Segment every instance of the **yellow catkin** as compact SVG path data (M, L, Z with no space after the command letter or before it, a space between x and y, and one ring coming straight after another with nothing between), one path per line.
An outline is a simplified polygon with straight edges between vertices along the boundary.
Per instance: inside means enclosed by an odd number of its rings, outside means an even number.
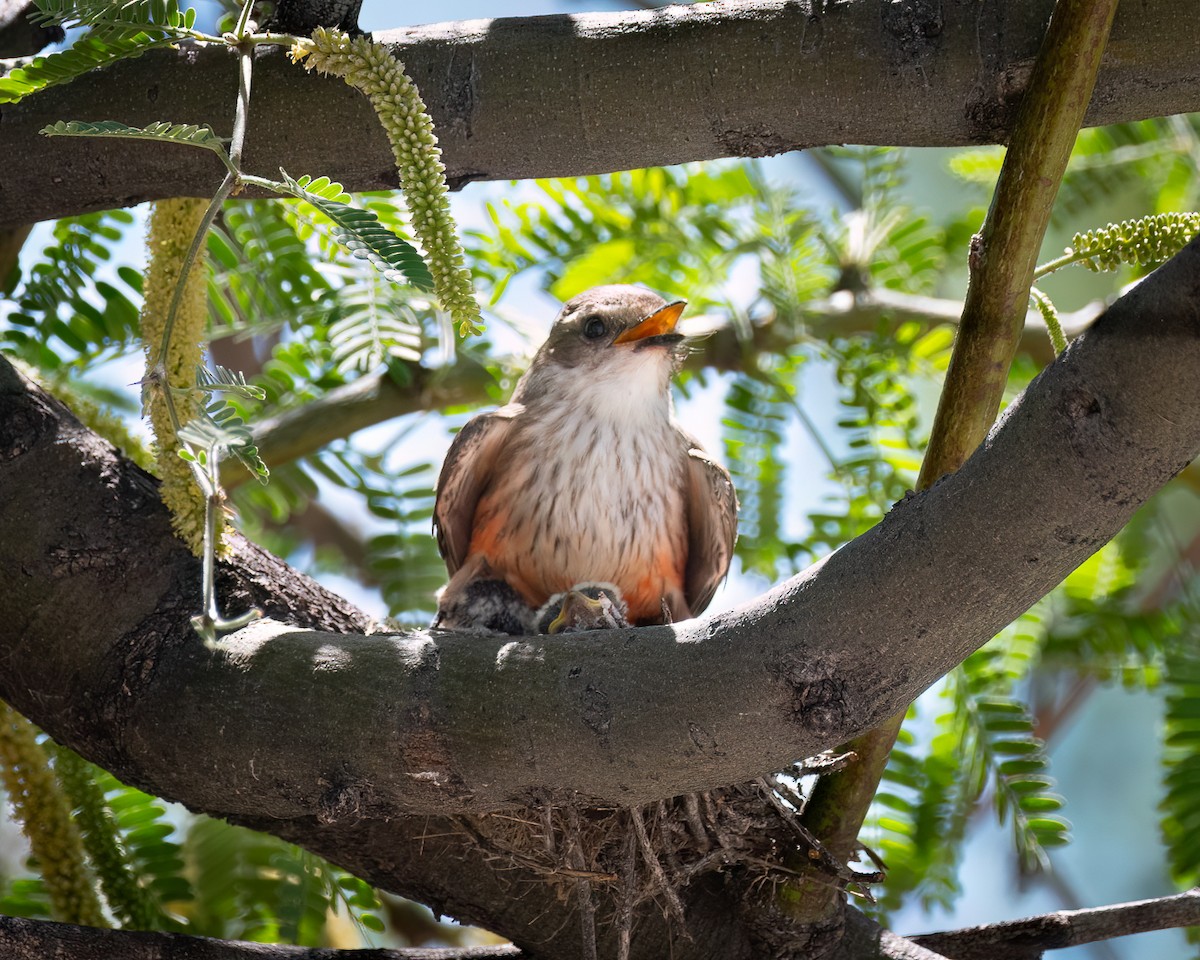
M1069 254L1087 257L1082 264L1093 271L1115 270L1123 263L1139 265L1152 265L1164 262L1180 251L1200 230L1200 212L1188 211L1157 214L1133 220L1128 220L1084 233L1076 233Z
M184 260L208 205L199 199L169 199L155 202L149 223L147 242L149 258L144 281L144 306L140 317L149 373L158 357L167 316ZM205 502L187 463L178 456L179 444L167 408L162 385L151 384L147 402L156 443L157 470L161 479L161 495L172 516L174 530L198 556L202 554ZM206 275L203 252L193 265L177 312L166 362L168 382L172 389L176 412L181 426L195 417L199 402L195 395L180 391L195 385L206 321Z
M417 88L405 72L404 66L386 47L365 36L351 37L336 29L317 28L311 39L302 41L292 48L292 59L303 62L307 69L338 76L367 96L375 110L391 144L400 182L408 203L413 228L424 248L438 299L464 334L478 331L479 310L450 209L444 167L431 120Z
M83 840L71 815L69 802L50 766L46 753L36 740L36 732L31 723L0 700L0 777L37 862L50 899L54 918L61 921L97 927L108 927L84 855Z

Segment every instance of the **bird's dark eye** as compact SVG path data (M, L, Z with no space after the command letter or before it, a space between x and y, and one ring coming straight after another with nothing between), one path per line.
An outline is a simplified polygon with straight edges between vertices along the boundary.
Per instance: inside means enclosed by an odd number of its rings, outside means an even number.
M607 332L607 328L605 322L601 319L594 317L586 321L583 327L584 336L589 339L598 339L604 336Z

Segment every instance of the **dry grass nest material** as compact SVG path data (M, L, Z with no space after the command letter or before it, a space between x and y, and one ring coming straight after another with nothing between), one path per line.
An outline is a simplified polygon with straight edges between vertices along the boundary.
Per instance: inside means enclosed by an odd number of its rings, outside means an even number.
M563 903L573 900L580 920L586 958L596 956L597 928L609 927L617 933L618 960L627 959L635 916L647 903L656 903L668 918L674 935L689 937L681 891L697 878L718 871L739 871L744 881L770 886L801 881L835 887L871 900L868 884L883 881L882 863L867 850L878 871L858 872L837 861L799 821L804 802L796 777L846 763L847 757L823 757L797 765L797 772L632 808L595 808L558 796L544 796L523 810L456 819L456 824L485 854L536 874L555 887Z

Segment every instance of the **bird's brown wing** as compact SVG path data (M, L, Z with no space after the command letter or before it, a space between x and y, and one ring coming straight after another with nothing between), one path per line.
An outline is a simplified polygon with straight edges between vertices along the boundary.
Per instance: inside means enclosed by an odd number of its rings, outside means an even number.
M717 588L728 572L737 535L737 503L735 491L728 471L709 457L692 438L684 436L688 440L687 483L688 556L684 584L685 596L692 615L698 615L707 607Z
M524 409L520 404L510 404L493 412L474 417L460 431L452 442L438 478L433 523L440 553L447 565L450 575L454 574L466 559L473 531L475 510L481 496L491 481L501 451L511 432L514 420Z

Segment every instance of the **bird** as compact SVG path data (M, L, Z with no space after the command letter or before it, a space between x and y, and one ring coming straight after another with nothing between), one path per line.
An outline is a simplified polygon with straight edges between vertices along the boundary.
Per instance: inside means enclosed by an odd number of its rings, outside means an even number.
M728 573L737 533L737 499L730 476L675 419L670 386L686 355L685 339L675 328L686 305L631 284L593 287L565 303L507 405L472 418L456 435L438 477L433 521L438 547L451 575L439 598L435 627L514 633L532 632L535 613L555 595L596 582L615 589L609 601L635 626L676 622L701 614Z
M577 620L571 612L561 624L556 622L568 593L557 594L546 604L547 609L553 600L559 599L558 605L550 612L535 611L517 591L483 562L476 564L473 577L460 583L454 590L441 593L435 626L458 629L468 632L488 634L495 633L518 635L537 633L561 632L568 624L574 624ZM538 624L543 623L548 627L553 621L559 627L555 630L538 629Z
M536 613L534 625L536 633L549 634L583 632L587 630L621 628L629 626L627 618L628 609L616 585L607 583L582 582L573 586L570 590L552 595Z

